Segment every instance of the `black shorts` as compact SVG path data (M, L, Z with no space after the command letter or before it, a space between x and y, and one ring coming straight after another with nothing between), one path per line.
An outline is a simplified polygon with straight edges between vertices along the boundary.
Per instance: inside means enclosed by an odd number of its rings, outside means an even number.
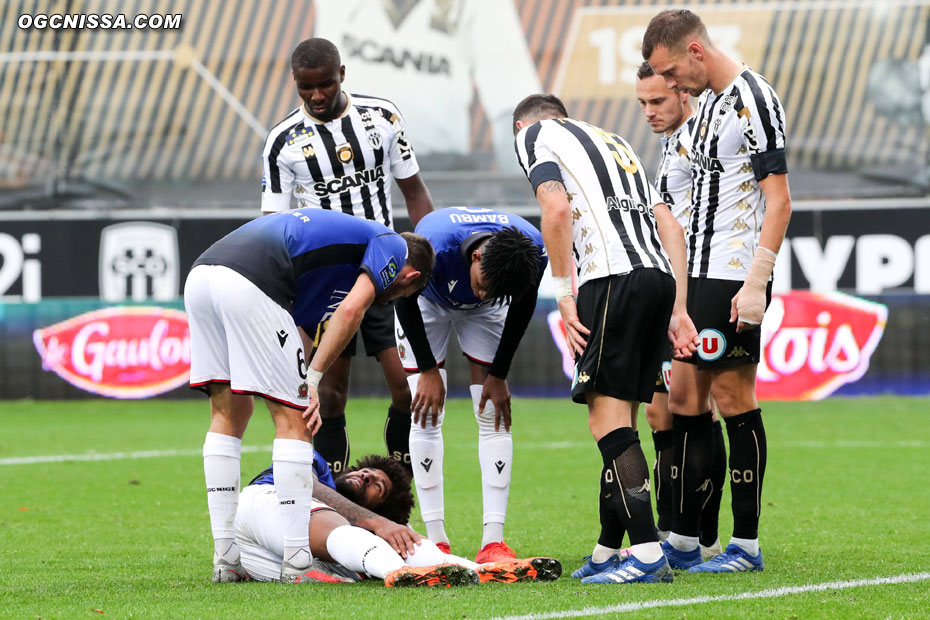
M760 359L761 337L761 329L757 328L740 333L736 332L737 322L730 323L731 300L743 285L743 281L702 278L689 278L687 310L699 334L700 341L697 353L685 361L696 364L700 370L729 368L747 364L758 364ZM766 309L771 301L772 285L770 281L766 290Z
M368 308L357 333L352 338L341 354L344 358L355 356L356 352L358 334L361 334L367 356L374 356L384 350L397 346L394 334L395 321L394 316L394 306L393 301L385 305L374 304Z
M667 331L675 296L675 283L673 277L656 269L642 268L623 275L600 278L586 283L580 288L577 303L579 320L590 330L585 350L576 362L572 391L573 402L586 403L586 392L594 392L626 401L651 402L655 386L655 379L662 360L663 341L667 339Z
M654 393L668 393L671 373L671 363L673 356L671 344L666 336L662 351L661 364L659 371L657 374Z

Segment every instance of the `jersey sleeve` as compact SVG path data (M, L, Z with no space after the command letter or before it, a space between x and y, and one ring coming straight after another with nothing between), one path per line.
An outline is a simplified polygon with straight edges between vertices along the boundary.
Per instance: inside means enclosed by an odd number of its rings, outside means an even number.
M373 238L369 243L359 269L370 277L377 293L381 293L392 284L399 274L407 259L407 243L398 233L382 233Z
M388 120L392 126L393 134L389 154L393 176L398 179L405 179L413 176L419 172L419 167L413 150L408 141L405 122L399 111L392 111Z
M280 155L287 138L287 132L282 132L278 134L272 133L266 140L262 157L262 188L261 211L267 213L290 210L291 198L295 181L295 176L292 170L284 164Z
M556 157L546 142L543 122L538 122L518 132L515 142L515 146L519 163L530 182L535 193L539 185L547 181L554 180L563 182L561 170Z
M742 107L738 110L739 124L743 139L748 150L755 178L759 181L773 174L787 174L785 143L785 114L778 96L767 82L751 72L744 75L747 88L741 93Z

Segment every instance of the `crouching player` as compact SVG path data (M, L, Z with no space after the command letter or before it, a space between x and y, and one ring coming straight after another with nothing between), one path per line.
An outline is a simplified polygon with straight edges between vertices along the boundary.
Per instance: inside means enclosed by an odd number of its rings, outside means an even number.
M334 478L324 459L315 454L312 470L315 480L309 536L314 561L301 577L301 583L346 583L368 578L383 579L387 587L446 585L467 585L491 581L546 581L558 578L562 567L556 559L536 558L480 565L466 559L444 553L434 544L400 522L406 522L413 504L409 473L398 461L380 455L370 455ZM283 552L279 534L281 512L273 481L273 467L259 474L241 493L236 521L236 541L239 546L243 567L251 579L276 582Z
M478 458L482 476L483 532L481 547L474 561L481 563L516 558L515 552L505 543L503 534L513 461L510 394L506 379L514 355L535 309L538 286L548 260L541 233L522 218L508 213L484 209L457 207L438 210L427 215L416 225L417 234L426 237L437 253L432 278L420 295L395 305L398 321L398 352L405 370L414 374L410 376L413 420L410 433L411 463L422 515L429 538L448 551L449 540L444 529L443 464L443 424L446 387L443 367L450 333L454 330L462 351L470 363L472 400L478 427Z

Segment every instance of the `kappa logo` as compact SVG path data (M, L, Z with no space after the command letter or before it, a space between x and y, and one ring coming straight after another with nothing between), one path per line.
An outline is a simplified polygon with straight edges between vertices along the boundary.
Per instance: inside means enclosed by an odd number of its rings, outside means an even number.
M286 330L282 329L276 333L281 348L283 348L286 342L289 335Z
M427 458L420 463L424 468L426 472L429 472L430 468L433 463L433 459Z
M708 328L703 330L699 334L698 356L705 361L714 361L722 357L726 348L726 339L720 331Z
M638 489L637 490L638 493L647 493L647 495L650 491L650 482L648 478L644 480L644 484Z
M499 460L498 461L494 463L498 473L500 474L506 465L505 461Z
M578 383L585 383L590 380L590 376L585 372L583 372L579 374L578 379Z
M743 347L739 346L734 346L730 352L727 356L729 358L736 358L748 356L750 354Z
M450 280L448 283L448 287L449 293L451 293L456 285L458 281L456 280Z

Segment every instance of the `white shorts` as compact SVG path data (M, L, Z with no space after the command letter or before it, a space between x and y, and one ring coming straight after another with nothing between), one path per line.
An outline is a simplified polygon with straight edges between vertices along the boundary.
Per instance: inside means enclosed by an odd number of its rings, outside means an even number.
M185 285L184 296L191 337L191 363L190 386L200 388L211 382L229 383L233 392L258 395L302 411L308 406L308 385L306 379L305 354L299 332L289 312L272 300L245 277L225 266L199 265L191 270Z
M252 485L244 488L240 494L235 525L235 539L240 552L242 565L252 579L260 581L279 581L283 558L283 524L278 500L273 485ZM358 580L358 574L334 563L325 563L330 570L346 571L344 576ZM328 506L314 499L311 504L311 515L322 510L334 510Z
M489 304L467 309L450 309L429 300L421 295L418 300L429 344L434 357L439 364L445 361L450 333L454 329L460 346L464 354L470 361L488 366L492 363L497 351L509 307L509 304ZM414 354L399 322L395 316L398 353L405 370L415 373L418 369Z

